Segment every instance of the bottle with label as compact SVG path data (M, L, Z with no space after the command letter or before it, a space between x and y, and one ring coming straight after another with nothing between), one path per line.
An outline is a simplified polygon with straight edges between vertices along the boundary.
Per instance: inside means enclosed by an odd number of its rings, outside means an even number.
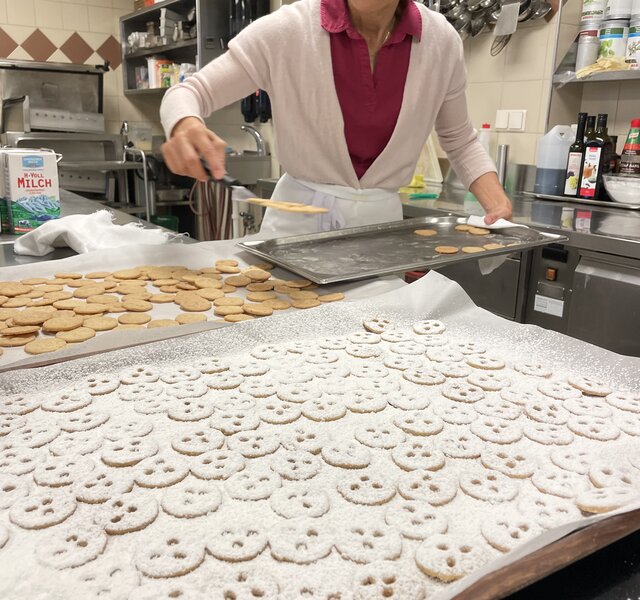
M584 143L589 139L591 139L595 136L596 118L595 116L588 116L585 130L584 135Z
M585 143L584 157L582 167L581 181L578 194L579 198L595 200L600 198L604 189L602 182L602 175L609 172L610 166L611 142L607 132L607 114L599 114L597 120L597 126L593 136L588 138Z
M618 135L610 135L612 145L611 154L610 166L609 173L618 173L619 169L619 163L621 156L617 153Z
M576 137L574 143L570 146L569 151L565 179L564 196L576 197L578 193L578 185L580 181L581 171L584 149L584 136L587 118L587 113L579 113Z
M620 161L620 167L619 172L623 175L640 176L640 119L633 119L629 130Z

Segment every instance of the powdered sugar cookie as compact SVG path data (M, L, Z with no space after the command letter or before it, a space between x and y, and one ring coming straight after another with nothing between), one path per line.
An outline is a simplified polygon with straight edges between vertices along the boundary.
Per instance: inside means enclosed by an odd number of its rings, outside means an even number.
M386 330L390 328L392 322L388 318L380 316L370 318L363 320L363 326L366 330L375 334L382 334Z
M155 520L158 514L158 504L152 495L133 492L113 497L102 505L100 512L96 514L95 519L96 523L104 527L105 531L111 535L118 535L137 531L145 528Z
M442 384L446 381L446 377L441 373L433 369L423 367L418 369L408 369L402 372L403 378L413 383L430 386Z
M423 573L445 582L455 581L472 572L488 560L485 553L479 546L466 541L459 540L448 534L437 534L424 541L418 548L415 555L416 564Z
M272 344L263 345L257 346L250 351L251 356L257 359L262 360L282 359L286 357L287 350L280 346Z
M425 506L422 502L407 500L403 500L398 504L390 505L385 514L385 520L387 524L398 529L403 536L412 539L422 540L436 534L445 533L448 528L447 519L441 512L434 509L430 506Z
M346 350L347 354L356 358L365 359L375 358L381 356L383 352L379 345L371 344L348 344L345 350Z
M303 576L292 581L285 582L285 586L279 597L282 600L296 600L303 598L306 600L324 600L332 598L340 598L341 592L341 585L334 581L319 581L312 575L310 576Z
M270 502L272 509L279 515L287 519L293 519L301 517L314 518L320 517L329 511L330 505L329 497L326 492L319 488L303 482L295 487L289 486L278 489L271 495Z
M533 458L521 452L509 452L502 450L483 450L481 457L481 462L486 468L498 471L512 478L526 478L531 477L538 467L537 461Z
M576 473L571 472L554 467L548 467L537 470L532 476L531 481L538 490L544 493L566 498L572 498L578 493L586 488L588 484L584 477Z
M606 402L615 407L627 412L640 413L640 393L629 391L615 391L606 397Z
M522 435L522 430L518 424L495 417L482 416L470 425L470 430L481 439L498 444L509 444L514 443L521 439Z
M207 600L208 596L196 590L193 590L188 584L170 580L162 579L162 580L151 582L134 589L128 597L128 600L170 600L177 598L184 600Z
M44 399L41 406L42 410L50 412L73 412L81 409L91 404L94 398L87 392L76 390L68 390L61 392L52 394Z
M412 340L408 341L403 341L392 344L389 348L390 352L403 356L420 356L424 355L426 348L423 344L422 344Z
M138 485L142 487L153 488L167 487L175 484L184 479L189 474L189 467L185 461L176 454L165 452L143 460L136 468L135 475L135 480Z
M453 432L449 432L438 440L438 446L448 458L465 458L470 459L479 457L482 451L483 447L482 443L466 429Z
M156 399L164 393L164 385L160 382L143 382L122 386L118 390L118 395L121 400L126 401L131 401L144 400L149 398Z
M5 414L25 415L26 414L35 411L41 404L41 398L40 398L34 394L12 394L0 400L0 413Z
M267 374L271 369L267 361L262 361L246 358L247 359L234 360L231 370L233 373L238 374L244 377L258 377Z
M276 380L279 384L289 385L293 386L303 384L310 382L314 379L314 373L312 368L294 367L288 367L286 368L276 370L273 374ZM278 391L280 391L280 386Z
M416 334L421 335L434 335L443 333L446 329L445 325L441 322L437 320L424 320L418 322L413 325L413 330Z
M599 461L591 466L589 470L589 478L594 485L600 488L611 487L615 488L620 487L630 486L640 490L640 477L636 470L623 466L613 466L607 462Z
M440 418L446 423L454 425L464 425L472 423L478 416L475 410L469 406L462 404L447 403L438 407L435 411Z
M424 367L424 361L421 357L415 356L396 354L390 353L383 358L383 363L386 367L402 371L409 369L418 369Z
M78 478L84 476L94 468L95 464L90 459L83 457L56 457L50 458L45 462L38 464L33 472L33 476L35 483L41 486L60 487L71 485Z
M442 346L440 347L432 347L427 349L426 352L427 357L432 361L439 362L460 362L464 360L464 355L457 350L452 348Z
M255 380L251 379L243 382L240 386L240 391L256 398L266 398L275 395L277 388L276 384L266 380Z
M265 403L259 413L260 418L266 423L275 424L285 424L290 423L298 419L301 414L301 409L299 405L276 400L272 400Z
M295 354L299 355L305 353L308 349L310 344L306 341L298 340L293 340L286 344L285 348L288 353Z
M468 495L476 499L492 503L506 502L514 499L518 493L519 489L517 484L510 478L496 471L490 470L477 470L473 471L468 471L461 473L459 483L462 490Z
M540 398L526 405L524 410L526 415L533 420L543 423L558 425L562 425L566 423L569 417L569 413L563 408L561 401Z
M290 432L289 437L283 440L283 446L288 449L296 449L315 454L319 454L324 445L328 443L330 438L327 434L313 429L307 426L297 426Z
M392 330L387 330L381 333L381 340L394 344L400 342L413 341L414 337L412 333L406 330L396 329L390 329Z
M348 342L346 337L338 336L333 337L320 338L317 342L318 347L323 349L330 350L343 350L347 348Z
M476 372L469 375L467 379L469 383L486 391L499 391L511 385L511 380L506 376L501 373L491 372Z
M338 397L325 395L319 399L309 400L302 404L302 414L310 420L324 422L337 420L343 417L347 411L347 407Z
M227 409L225 410L217 410L210 420L211 427L219 430L226 435L232 435L239 432L253 430L257 429L260 424L260 419L254 411L237 409L235 410Z
M277 397L286 402L303 403L308 400L312 400L321 397L324 386L320 387L311 383L292 383L281 385L277 388Z
M280 445L280 440L277 434L270 432L260 431L242 432L238 433L233 436L228 438L227 442L229 449L237 451L246 458L256 458L270 454L276 451Z
M401 388L401 383L394 378L388 377L375 378L354 380L355 386L361 386L363 390L376 392L381 395L386 396L390 394L399 392Z
M327 556L332 550L334 539L333 531L329 524L317 519L302 518L288 520L278 524L269 531L268 538L272 556L277 560L302 564L309 564Z
M427 348L445 346L449 344L449 341L447 337L441 334L439 335L424 335L419 338L420 342Z
M168 384L175 384L187 381L194 381L200 378L202 374L200 370L194 367L184 365L180 365L167 368L168 369L161 371L160 380Z
M165 393L168 397L180 399L191 399L201 397L208 393L208 388L205 382L201 380L197 381L190 381L181 381L174 384L165 386ZM214 377L213 375L207 377Z
M77 388L82 391L86 391L93 395L104 395L116 391L120 385L120 381L118 377L114 377L107 375L93 375L86 378Z
M552 451L550 455L551 462L562 469L583 475L587 474L592 463L593 453L582 450L570 448L560 448Z
M280 476L272 471L258 467L250 467L231 476L226 482L226 489L231 497L240 500L259 500L269 498L273 492L281 486L281 480Z
M167 404L167 414L169 418L177 421L190 422L199 421L209 417L213 414L214 410L213 406L209 400L202 398L194 398L172 399Z
M358 386L357 383L363 383L365 381L348 378L327 378L318 384L318 389L321 389L323 394L330 397L338 397L342 398L352 393L357 389L365 387L363 386Z
M227 479L237 472L241 471L245 468L246 462L240 453L227 450L222 449L206 452L194 458L190 464L190 469L193 475L201 479L209 480L211 479L222 480Z
M640 501L640 492L635 488L625 486L621 487L609 487L602 489L590 489L582 492L577 495L575 502L579 509L586 513L591 513L595 514L609 512L615 510L632 503L636 503Z
M468 365L477 369L492 370L499 370L505 368L505 362L499 358L486 355L471 355L466 360Z
M379 334L370 332L368 331L364 332L360 332L351 333L347 338L348 342L352 344L376 344L380 342L381 338Z
M596 396L603 397L609 395L613 390L604 382L595 378L586 376L573 376L568 379L569 384L583 393L590 396Z
M46 456L42 451L19 445L14 446L9 443L0 448L0 473L16 475L22 475L32 472L38 464L44 460Z
M248 571L240 571L233 576L223 581L216 581L208 590L209 594L208 598L215 600L225 600L228 598L236 598L240 600L259 598L263 600L279 600L279 587L276 581L269 575L262 573L259 574Z
M501 398L509 402L520 406L524 406L532 402L539 400L541 396L531 391L517 388L509 388L501 390L500 395Z
M558 425L543 423L533 422L524 425L523 432L526 437L538 443L545 445L566 445L571 444L574 438L573 434L563 425Z
M580 518L580 512L571 501L550 495L540 494L530 496L526 496L519 501L518 508L522 514L531 518L541 526L546 529L551 529L560 525L565 524Z
M440 506L448 503L456 496L458 487L456 474L444 471L434 472L423 470L415 470L401 476L398 485L398 491L403 498L410 500L415 500L427 503L434 506Z
M426 392L419 389L409 391L405 390L398 392L389 394L387 398L389 404L402 410L422 410L426 408L430 405L431 401Z
M333 441L322 447L321 452L322 458L329 464L333 466L348 469L361 469L367 467L371 462L371 454L369 450L361 445L353 441L339 440L341 441Z
M563 402L563 407L572 414L580 416L587 415L606 419L612 415L612 410L605 404L596 400L592 397L584 397L570 399Z
M104 431L104 437L109 440L116 441L123 439L127 439L131 437L143 437L149 434L153 429L153 425L150 421L138 419L140 420L124 420L110 423L108 427Z
M455 348L464 355L482 354L486 352L486 347L480 343L468 341L463 342L456 342L454 345Z
M370 520L360 518L350 521L349 525L336 531L335 547L343 558L359 563L364 564L377 560L396 560L402 552L402 540L399 534L393 529Z
M238 562L251 560L260 554L267 547L267 535L263 528L256 522L243 521L234 523L225 523L207 534L206 547L208 552L218 559L233 562Z
M482 389L463 381L454 381L446 384L442 389L442 394L449 399L459 402L472 403L477 402L485 397L485 394Z
M140 584L140 576L137 570L127 562L109 558L102 557L100 561L90 563L86 566L82 566L72 570L77 582L76 588L81 591L81 595L92 598L101 597L120 600L128 599L130 593Z
M16 475L8 474L0 474L0 509L4 509L8 508L17 500L27 495L29 492L27 482Z
M319 460L310 453L296 450L291 450L278 453L271 461L270 465L272 469L285 479L298 481L310 479L316 475L321 469L321 464Z
M212 484L203 482L193 478L189 478L181 483L166 490L163 495L161 501L161 506L165 512L175 517L182 518L195 518L216 511L222 501L222 496L218 488Z
M196 360L192 364L192 366L204 375L218 373L229 370L230 366L230 362L227 359L215 357L207 357Z
M371 505L379 505L390 501L396 493L396 489L395 484L386 477L378 474L371 470L367 470L357 472L349 473L342 477L337 486L337 490L346 500L355 504Z
M417 411L407 411L394 417L393 422L397 427L408 433L413 435L426 436L435 435L444 429L444 424L440 417L425 411Z
M9 530L5 525L1 524L0 525L0 549L1 549L5 546L8 541L10 536L9 531Z
M393 448L405 440L405 435L393 427L389 427L380 424L376 425L375 424L358 427L355 432L355 437L360 443L373 448L389 449Z
M373 390L367 389L355 389L343 397L344 404L351 412L358 413L369 413L378 412L384 410L387 405L387 401L384 396Z
M559 400L567 400L571 398L579 398L582 394L579 390L566 383L555 381L543 381L538 386L539 391L546 396Z
M9 519L15 524L25 529L43 529L63 522L75 512L77 505L75 498L69 492L54 490L44 490L30 493L28 496L17 499L9 510Z
M104 467L98 467L78 480L73 488L77 500L91 504L100 504L107 501L114 496L127 493L131 491L134 484L133 477Z
M491 546L502 552L509 552L519 545L528 541L536 537L542 533L542 528L533 520L524 516L513 514L501 515L491 517L488 521L485 520L482 525L481 530L483 536Z
M315 365L312 367L314 376L321 379L338 378L345 378L349 376L350 372L350 368L347 364L341 363L336 364L326 365Z
M514 420L518 418L522 412L519 406L501 399L500 398L490 397L492 398L487 398L474 404L474 409L480 414L487 416L496 417L508 420Z
M110 417L108 413L90 408L85 408L80 411L76 411L66 416L60 420L60 425L61 429L68 432L85 431L94 429L107 422Z
M640 436L640 415L636 414L629 413L617 415L614 419L614 423L626 434L634 436Z
M40 448L56 439L60 433L60 428L50 421L40 421L30 420L29 424L14 432L11 437L11 443L15 446L24 446L30 448Z
M381 378L388 377L390 373L386 367L382 365L374 363L367 363L363 364L355 364L350 373L355 377L362 378Z
M552 375L552 370L542 363L537 362L533 361L524 362L516 363L513 368L524 375L536 377L540 377L547 378Z
M221 448L224 444L224 435L217 430L213 430L205 427L193 428L175 436L171 441L171 445L174 450L182 454L193 456L199 455L211 450L215 450Z
M103 530L95 524L78 520L73 520L56 529L54 534L43 543L36 546L35 554L38 560L45 565L57 569L63 569L77 567L96 559L105 549L107 542L107 536Z
M102 448L101 457L104 463L110 466L119 467L123 467L135 465L144 459L155 455L158 451L158 444L153 438L130 438L116 441L106 441Z
M20 429L26 425L26 419L22 416L11 414L0 414L0 437L6 436L13 431Z
M420 440L415 440L400 445L393 449L391 456L393 461L401 468L408 471L420 469L435 471L441 469L445 464L445 458L443 452Z
M156 414L166 412L168 399L162 395L158 397L150 397L139 400L134 403L134 411L138 413L147 415L152 414Z
M205 553L204 544L194 536L189 536L175 526L168 531L164 530L151 540L146 540L138 546L135 555L135 565L142 574L152 578L161 578L181 576L193 571L204 561Z
M160 372L156 369L152 367L144 365L137 365L124 370L120 374L120 382L127 385L142 383L153 383L158 381L160 377Z
M425 600L426 592L422 582L404 572L397 563L387 562L376 562L358 569L354 577L352 591L354 600L382 600L386 598L401 598L405 600ZM321 598L331 598L330 594Z
M567 423L567 427L576 434L581 436L600 441L606 441L618 438L620 434L620 429L608 419L604 419L587 415L571 417Z
M438 371L447 377L458 378L468 377L472 372L472 369L463 362L444 361L433 365L434 370Z
M244 377L241 375L227 371L224 371L205 376L202 380L209 388L217 390L227 390L237 388L243 383Z

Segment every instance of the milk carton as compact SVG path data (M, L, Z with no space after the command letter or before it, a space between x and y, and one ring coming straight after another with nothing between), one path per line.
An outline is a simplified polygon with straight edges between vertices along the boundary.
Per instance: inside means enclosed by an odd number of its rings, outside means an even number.
M60 217L60 197L56 156L53 151L41 150L11 149L5 148L0 151L1 169L3 181L5 212L11 233L20 234L33 230L46 221Z

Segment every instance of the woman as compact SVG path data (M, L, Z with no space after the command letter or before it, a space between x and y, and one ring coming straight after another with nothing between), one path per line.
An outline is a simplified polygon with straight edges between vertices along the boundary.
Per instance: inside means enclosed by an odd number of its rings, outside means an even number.
M274 190L273 199L312 204L330 209L325 215L292 215L267 209L260 233L283 235L328 230L402 219L402 212L397 190L411 180L420 153L433 127L457 174L484 207L486 224L511 216L511 204L498 180L494 164L479 142L468 118L465 94L466 83L462 41L444 17L411 0L300 0L254 22L229 43L229 50L182 84L169 89L161 104L161 117L168 139L162 150L171 171L203 180L207 179L198 157L205 157L215 178L223 177L225 142L205 127L202 118L260 88L270 93L279 160L285 172Z

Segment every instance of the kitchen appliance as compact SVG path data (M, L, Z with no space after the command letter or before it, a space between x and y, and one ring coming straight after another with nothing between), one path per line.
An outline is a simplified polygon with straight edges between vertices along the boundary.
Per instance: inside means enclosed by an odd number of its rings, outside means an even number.
M108 64L95 66L8 60L0 60L0 96L2 103L0 114L0 140L3 145L26 148L49 148L64 156L59 165L60 187L114 203L119 200L121 209L130 205L126 171L144 169L145 160L138 162L139 152L134 149L127 149L127 136L106 133L103 106L103 76L108 70ZM144 187L145 205L150 203Z

